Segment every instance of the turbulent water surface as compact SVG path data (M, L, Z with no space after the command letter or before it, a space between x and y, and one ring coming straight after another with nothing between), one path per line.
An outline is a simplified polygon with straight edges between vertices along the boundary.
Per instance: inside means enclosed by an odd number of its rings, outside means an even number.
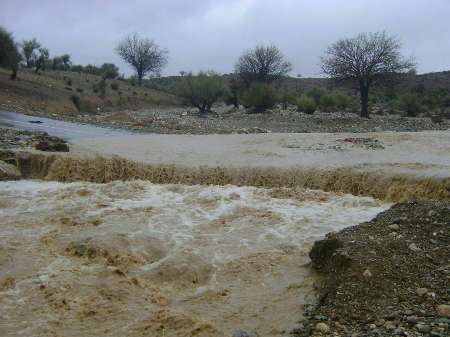
M279 336L293 328L302 314L302 304L313 300L312 284L307 255L312 241L326 234L370 219L389 205L371 198L298 189L259 189L255 187L159 185L139 181L102 184L21 181L0 183L0 336L229 336L237 329L253 331L262 336Z

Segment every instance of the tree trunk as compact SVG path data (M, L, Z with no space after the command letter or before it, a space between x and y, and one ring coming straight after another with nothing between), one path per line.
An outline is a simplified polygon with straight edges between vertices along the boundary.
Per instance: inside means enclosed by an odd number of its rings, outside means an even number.
M137 69L138 85L139 86L141 87L142 85L143 76L144 76L143 70L139 69Z
M369 85L366 80L361 80L360 84L361 104L361 111L360 116L364 118L369 118Z
M18 67L14 66L12 69L12 74L11 72L10 78L11 80L15 80L17 77Z

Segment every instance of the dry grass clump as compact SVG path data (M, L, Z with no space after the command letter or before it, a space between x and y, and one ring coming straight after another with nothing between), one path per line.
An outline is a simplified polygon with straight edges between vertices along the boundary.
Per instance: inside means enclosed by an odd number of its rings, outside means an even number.
M194 168L171 165L153 165L134 162L118 157L109 158L97 157L92 159L62 156L57 158L50 167L46 179L66 182L79 181L86 181L98 183L104 183L116 180L131 180L138 179L160 184L215 185L224 185L251 186L267 188L290 187L298 187L345 193L361 196L369 196L383 200L396 202L412 200L450 200L450 178L423 178L408 176L391 176L342 168L325 170L296 168L244 168L202 167Z

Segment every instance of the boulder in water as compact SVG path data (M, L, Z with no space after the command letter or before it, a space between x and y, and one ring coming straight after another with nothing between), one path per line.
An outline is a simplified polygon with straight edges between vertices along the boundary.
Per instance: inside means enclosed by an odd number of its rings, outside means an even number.
M21 178L21 174L19 170L13 165L7 163L3 161L0 161L0 181L9 180L16 180Z

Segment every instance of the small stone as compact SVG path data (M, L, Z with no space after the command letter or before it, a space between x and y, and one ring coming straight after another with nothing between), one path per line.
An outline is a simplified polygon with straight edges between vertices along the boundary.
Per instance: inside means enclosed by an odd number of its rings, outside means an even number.
M366 269L363 274L364 277L367 278L371 278L373 275L369 269Z
M399 328L398 328L394 330L394 335L399 336L407 336L407 335L403 329Z
M318 315L314 316L314 319L318 321L327 321L328 319L328 317L323 315Z
M383 319L379 319L381 320L377 320L375 323L377 327L383 326L385 324L385 320Z
M419 288L416 290L416 294L421 297L425 296L428 292L429 290L426 288Z
M443 304L436 306L436 309L438 316L443 317L450 318L450 305Z
M415 327L418 331L424 333L428 333L430 331L430 327L424 324L417 324Z
M417 252L421 250L415 243L411 243L408 247L411 251Z
M394 330L396 327L393 323L389 322L388 322L383 326L388 330Z
M407 322L411 324L415 324L419 321L418 320L417 316L411 316L407 317Z
M397 224L391 224L393 225L389 225L388 228L394 231L395 231L399 230L399 225Z
M232 337L252 337L252 335L245 331L241 330L236 330L238 331L235 331Z
M322 333L328 333L330 330L329 326L325 323L321 322L319 323L317 323L315 327L315 330Z
M370 324L369 327L371 330L375 329L378 327L374 324Z

